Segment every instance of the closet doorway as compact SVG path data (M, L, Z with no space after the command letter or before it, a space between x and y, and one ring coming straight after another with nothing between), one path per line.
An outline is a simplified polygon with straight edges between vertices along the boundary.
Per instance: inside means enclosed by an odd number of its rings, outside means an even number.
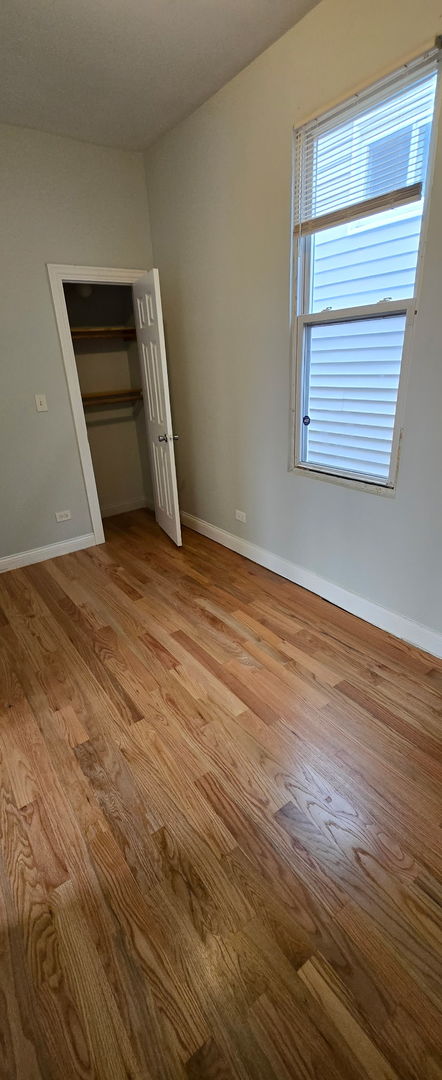
M145 271L48 265L48 271L84 478L96 544L104 541L102 517L144 505L153 507L157 521L177 545L182 545L174 450L175 436L172 423L158 270Z

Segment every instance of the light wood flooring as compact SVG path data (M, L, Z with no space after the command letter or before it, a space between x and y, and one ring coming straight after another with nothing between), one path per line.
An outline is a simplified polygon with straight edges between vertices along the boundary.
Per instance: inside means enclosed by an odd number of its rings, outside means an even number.
M145 511L106 521L107 544L3 575L0 584L0 1080L149 1080L294 1080L434 1080L442 1077L442 908L441 784L442 663L186 529L183 550L176 550Z

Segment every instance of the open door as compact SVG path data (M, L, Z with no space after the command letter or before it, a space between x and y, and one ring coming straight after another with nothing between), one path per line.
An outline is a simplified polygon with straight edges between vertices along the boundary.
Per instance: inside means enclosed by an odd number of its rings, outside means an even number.
M182 543L174 448L174 440L177 436L173 434L159 278L158 269L153 269L137 280L133 286L134 308L139 352L154 497L156 521L179 547Z

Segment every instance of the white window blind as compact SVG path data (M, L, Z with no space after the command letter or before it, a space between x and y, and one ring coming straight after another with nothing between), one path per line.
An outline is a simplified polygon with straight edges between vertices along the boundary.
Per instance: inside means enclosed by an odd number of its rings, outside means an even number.
M378 211L385 205L392 206L421 199L428 155L423 153L418 131L432 120L434 104L436 59L430 58L412 65L373 90L360 95L343 110L297 130L295 151L297 166L295 177L295 224L302 233L314 232L336 222Z
M437 58L436 50L330 113L295 132L294 248L297 288L295 465L387 486L393 486L398 442L397 411L404 341L414 310L414 293L435 101Z

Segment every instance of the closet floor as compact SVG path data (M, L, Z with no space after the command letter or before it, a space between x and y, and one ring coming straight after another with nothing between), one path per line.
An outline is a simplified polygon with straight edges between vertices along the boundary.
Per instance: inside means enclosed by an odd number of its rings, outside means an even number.
M146 511L106 520L107 544L2 575L0 583L0 1076L13 1080L193 1078L431 1080L442 1076L442 931L441 762L442 663L196 534L184 529L184 548L176 550Z

